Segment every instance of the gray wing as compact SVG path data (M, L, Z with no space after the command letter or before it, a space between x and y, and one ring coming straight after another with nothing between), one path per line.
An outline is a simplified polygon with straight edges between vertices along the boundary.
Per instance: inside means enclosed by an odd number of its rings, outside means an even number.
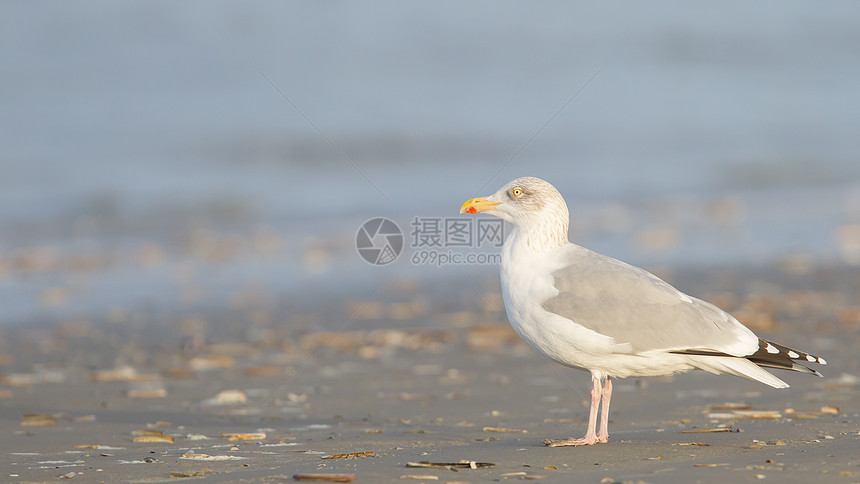
M758 337L728 314L709 303L686 295L647 271L572 244L569 249L562 253L564 267L552 273L558 294L542 303L544 308L598 333L613 338L616 344L629 345L634 353L656 350L673 350L696 349L717 351L739 356L750 354L758 348Z

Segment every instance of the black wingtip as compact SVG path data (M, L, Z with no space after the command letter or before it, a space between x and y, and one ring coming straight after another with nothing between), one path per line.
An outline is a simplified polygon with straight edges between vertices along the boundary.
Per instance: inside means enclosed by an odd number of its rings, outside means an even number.
M759 338L759 349L745 358L759 366L770 368L796 371L815 375L824 378L820 372L797 363L797 362L812 363L826 365L827 363L823 358L789 348L785 346ZM689 349L687 350L675 350L671 353L689 355L722 357L729 356L734 356L721 352L704 349Z
M823 358L789 348L785 346L762 339L759 339L759 349L747 358L758 365L764 367L784 369L813 374L823 378L821 373L798 363L798 362L811 363L826 365L827 363Z

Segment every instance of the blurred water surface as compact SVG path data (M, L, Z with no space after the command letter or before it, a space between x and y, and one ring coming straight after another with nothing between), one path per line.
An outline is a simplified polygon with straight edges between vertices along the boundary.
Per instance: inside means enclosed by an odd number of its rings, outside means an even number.
M319 2L4 2L0 7L0 302L2 323L69 316L138 305L221 303L225 296L266 291L280 296L358 286L370 291L392 277L433 281L457 274L491 274L494 267L416 267L405 257L385 269L366 265L354 251L354 234L363 220L380 215L397 220L406 232L413 217L453 216L464 199L490 193L515 176L534 175L552 181L566 197L573 213L572 235L579 243L638 264L700 265L761 263L799 255L813 261L857 263L860 246L860 8L855 2L829 2L826 7L803 2L697 3L435 2L431 4Z

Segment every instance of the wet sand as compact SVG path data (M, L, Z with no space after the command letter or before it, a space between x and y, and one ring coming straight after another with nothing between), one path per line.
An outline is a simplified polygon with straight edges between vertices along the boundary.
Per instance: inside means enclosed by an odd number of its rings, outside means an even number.
M495 280L479 281L461 290L455 283L430 287L398 282L377 302L345 299L334 304L345 317L316 317L271 307L248 307L242 312L189 316L167 313L142 321L69 322L43 327L2 328L0 403L0 482L176 482L203 477L209 482L293 482L296 474L351 474L359 482L650 482L860 482L860 309L856 307L860 274L858 269L785 266L779 267L662 272L681 288L728 308L763 337L826 357L825 379L797 373L776 372L793 387L780 391L740 378L695 372L672 377L619 380L611 407L611 443L579 448L547 448L542 441L583 435L590 383L587 373L552 365L522 343L505 322ZM422 461L440 464L467 463L462 467L406 467ZM729 427L731 432L690 432Z

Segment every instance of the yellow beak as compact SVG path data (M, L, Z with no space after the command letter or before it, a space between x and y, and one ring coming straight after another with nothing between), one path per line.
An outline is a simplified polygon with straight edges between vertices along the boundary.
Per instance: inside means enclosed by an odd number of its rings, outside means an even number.
M473 214L486 211L491 210L496 206L500 204L500 202L488 201L486 197L478 197L466 201L462 206L459 213L468 213Z

